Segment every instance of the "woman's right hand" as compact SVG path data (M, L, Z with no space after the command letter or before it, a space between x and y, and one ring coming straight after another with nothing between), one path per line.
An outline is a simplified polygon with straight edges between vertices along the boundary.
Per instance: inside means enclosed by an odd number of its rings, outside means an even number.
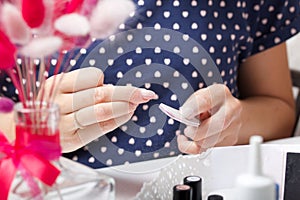
M60 74L51 77L46 81L45 94L48 95L54 82L59 83L57 87L57 92L55 95L55 102L60 106L61 118L60 124L61 144L64 152L68 152L73 151L81 147L95 139L113 130L128 121L132 116L135 110L139 104L148 102L149 100L157 98L157 95L152 91L130 86L116 86L103 84L104 75L101 70L91 67L72 71L64 74ZM61 77L63 76L60 82L58 81Z

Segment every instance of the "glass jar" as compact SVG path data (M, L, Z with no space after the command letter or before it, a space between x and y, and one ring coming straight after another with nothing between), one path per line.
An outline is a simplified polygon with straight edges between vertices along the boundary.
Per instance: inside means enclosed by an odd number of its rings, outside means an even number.
M88 167L64 158L60 156L61 152L59 134L59 119L60 115L59 108L56 104L44 102L27 102L25 106L23 103L17 103L14 107L14 118L16 127L15 154L25 161L28 152L30 158L27 163L18 161L17 168L17 173L14 179L10 190L9 199L15 200L26 199L64 199L77 200L88 199L111 200L115 199L115 186L114 179L98 172ZM45 168L45 164L39 162L43 159L47 161L57 169L59 170L58 178L54 177L56 171L50 167L51 170ZM56 181L52 184L45 184L45 181L41 181L38 176L44 176L45 180L53 178ZM34 174L38 174L36 177Z

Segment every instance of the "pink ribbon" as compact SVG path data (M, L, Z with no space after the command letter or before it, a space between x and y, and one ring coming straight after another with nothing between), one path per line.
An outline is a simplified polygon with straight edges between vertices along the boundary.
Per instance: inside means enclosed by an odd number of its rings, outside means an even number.
M7 199L9 194L10 188L16 174L17 170L21 168L25 170L27 174L37 178L48 186L52 186L55 182L60 173L59 169L58 169L49 161L56 159L58 159L61 154L61 148L59 144L54 136L40 135L34 135L29 133L25 131L17 137L16 142L12 145L0 130L0 183L1 187L0 194L0 199Z

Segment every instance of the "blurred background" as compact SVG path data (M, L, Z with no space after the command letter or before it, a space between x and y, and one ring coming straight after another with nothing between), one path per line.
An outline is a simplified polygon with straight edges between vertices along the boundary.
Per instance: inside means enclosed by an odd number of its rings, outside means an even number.
M287 41L288 54L289 64L290 68L292 69L300 72L300 33L298 34ZM300 136L300 124L298 121L298 125L295 134L295 136ZM299 91L299 89L295 87L294 89L295 99L296 97L296 96Z
M288 51L289 60L289 64L291 68L296 69L300 71L300 33L298 34L287 41Z

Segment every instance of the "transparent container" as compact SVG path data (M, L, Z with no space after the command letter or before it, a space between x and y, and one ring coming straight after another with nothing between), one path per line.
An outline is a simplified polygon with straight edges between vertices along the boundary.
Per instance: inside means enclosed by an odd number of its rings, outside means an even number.
M50 155L59 150L60 154L59 135L59 107L55 104L44 103L36 102L32 103L28 102L25 106L21 103L17 103L14 108L14 118L16 126L16 136L15 145L22 149L36 152L40 156L48 159L56 168L60 170L60 174L56 179L54 184L49 186L30 174L30 170L25 170L27 169L19 165L17 173L14 179L10 190L9 199L13 200L32 199L38 200L43 199L49 200L52 199L74 200L78 199L101 200L115 200L115 183L113 178L102 174L86 166L56 155ZM31 168L36 167L33 162ZM45 172L46 175L51 172Z

